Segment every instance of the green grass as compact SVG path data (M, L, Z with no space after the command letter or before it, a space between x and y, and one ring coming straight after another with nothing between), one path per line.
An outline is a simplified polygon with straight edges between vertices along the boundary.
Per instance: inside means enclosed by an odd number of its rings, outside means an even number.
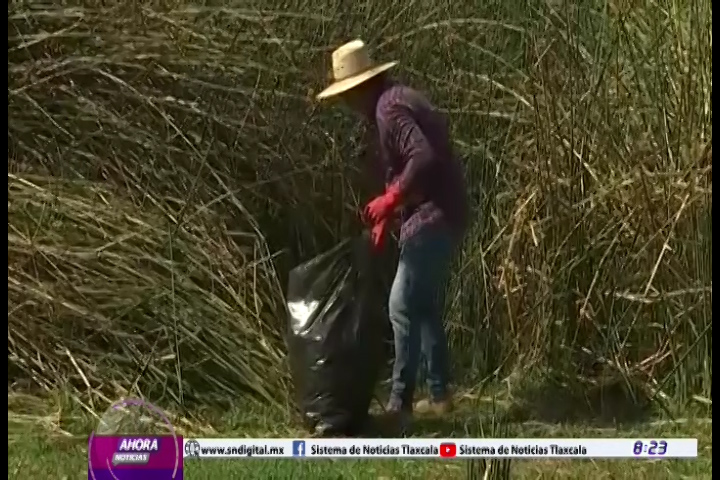
M681 422L649 422L630 427L612 428L534 423L511 425L509 437L573 437L577 438L600 437L690 437L699 439L699 456L698 460L625 461L512 461L510 478L531 479L545 478L630 479L712 479L712 421L690 420ZM197 460L185 463L186 478L196 480L235 478L286 478L349 479L468 478L469 468L479 468L479 464L459 461L356 461L232 460ZM10 436L8 454L9 478L86 478L86 436L62 439L39 436ZM456 437L479 436L481 431L487 431L487 417L463 412L448 420L447 424L439 428L437 423L417 421L416 434L421 436L449 434ZM293 436L283 418L270 418L266 415L262 417L246 416L236 424L236 430L222 433L224 437L242 436L264 437Z

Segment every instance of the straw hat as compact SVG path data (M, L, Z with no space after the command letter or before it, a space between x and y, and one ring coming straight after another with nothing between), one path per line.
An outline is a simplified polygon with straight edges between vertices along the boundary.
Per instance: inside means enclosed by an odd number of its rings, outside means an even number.
M334 82L323 91L317 95L317 99L323 99L340 94L357 86L367 81L373 77L395 66L399 62L391 62L380 64L374 63L369 54L367 47L362 40L357 39L341 46L332 53L332 65Z

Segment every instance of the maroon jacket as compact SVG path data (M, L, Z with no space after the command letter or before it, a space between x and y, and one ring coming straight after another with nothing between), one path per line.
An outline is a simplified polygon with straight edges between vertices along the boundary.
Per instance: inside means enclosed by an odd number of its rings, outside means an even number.
M422 94L404 85L389 83L377 102L375 124L377 132L381 166L385 174L386 186L398 181L405 205L401 215L400 244L424 227L444 222L459 239L463 234L467 225L468 210L466 186L462 166L453 151L446 117L434 108Z

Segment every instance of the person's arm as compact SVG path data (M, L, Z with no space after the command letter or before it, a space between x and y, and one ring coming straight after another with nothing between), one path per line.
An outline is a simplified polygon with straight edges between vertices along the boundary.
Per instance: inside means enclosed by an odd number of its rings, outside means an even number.
M426 170L430 168L436 157L432 147L409 108L401 104L391 104L383 107L380 113L382 133L382 140L386 148L394 153L400 163L401 172L394 183L388 189L394 189L403 204L422 194L419 183Z

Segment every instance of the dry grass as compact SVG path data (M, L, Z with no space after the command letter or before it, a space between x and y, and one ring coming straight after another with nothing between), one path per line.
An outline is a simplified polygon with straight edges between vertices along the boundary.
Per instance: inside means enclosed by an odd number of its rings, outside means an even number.
M69 382L83 393L88 406L101 399L101 407L123 395L147 395L170 402L216 405L236 396L243 387L271 402L278 401L273 393L283 386L284 376L277 371L284 355L276 347L278 343L276 284L270 257L263 258L250 229L247 241L230 241L230 236L217 219L205 212L188 211L195 221L181 226L171 212L151 207L139 208L104 186L44 178L20 177L8 174L9 251L8 278L9 312L9 381L32 382L51 392L61 382Z
M656 399L711 403L712 233L711 2L485 2L414 2L394 5L369 0L349 12L336 0L297 0L271 3L97 2L86 0L57 5L17 2L9 3L8 129L9 185L9 378L50 389L70 381L85 402L132 391L169 404L193 400L207 404L233 399L244 391L279 400L286 395L280 331L284 318L281 285L288 267L355 231L355 207L367 195L358 173L361 132L335 109L320 109L310 101L311 90L324 83L328 49L358 34L379 47L378 56L403 59L401 73L451 112L458 146L466 161L477 220L469 233L452 285L449 322L460 368L478 381L537 368L580 390L606 379L640 385Z

